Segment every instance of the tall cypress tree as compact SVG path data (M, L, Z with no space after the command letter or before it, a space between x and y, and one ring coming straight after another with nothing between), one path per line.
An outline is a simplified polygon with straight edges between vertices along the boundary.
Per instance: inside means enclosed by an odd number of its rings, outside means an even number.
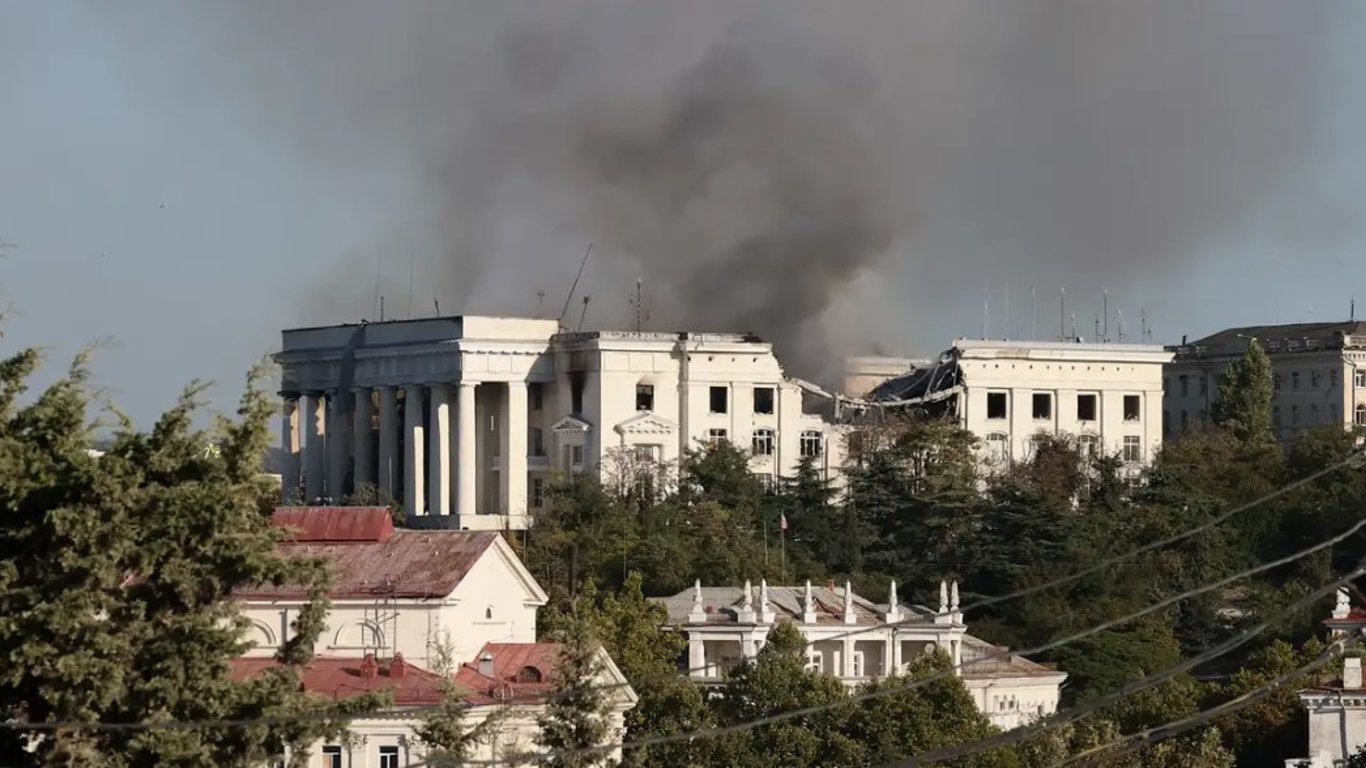
M1220 385L1219 394L1220 398L1214 410L1214 421L1226 428L1245 444L1254 445L1274 444L1276 438L1272 422L1272 399L1273 393L1271 363L1262 346L1256 339L1250 339L1242 359L1229 365L1224 382Z

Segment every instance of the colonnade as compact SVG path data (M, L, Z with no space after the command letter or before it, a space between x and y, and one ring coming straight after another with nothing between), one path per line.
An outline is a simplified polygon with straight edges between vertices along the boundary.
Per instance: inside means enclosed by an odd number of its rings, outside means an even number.
M408 514L471 515L479 512L524 514L526 500L527 468L527 389L525 381L508 382L500 396L498 449L489 452L485 460L496 459L501 488L495 508L479 509L477 476L480 460L477 436L476 386L504 386L500 384L463 381L305 391L284 394L282 437L285 458L282 493L286 502L300 499L309 504L325 501L335 504L364 486L375 486L381 498L401 500Z

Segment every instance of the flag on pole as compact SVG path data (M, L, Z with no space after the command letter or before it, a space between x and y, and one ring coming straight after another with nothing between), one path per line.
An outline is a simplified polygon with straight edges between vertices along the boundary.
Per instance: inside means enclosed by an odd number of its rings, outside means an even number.
M788 525L785 514L780 514L780 531L787 531Z

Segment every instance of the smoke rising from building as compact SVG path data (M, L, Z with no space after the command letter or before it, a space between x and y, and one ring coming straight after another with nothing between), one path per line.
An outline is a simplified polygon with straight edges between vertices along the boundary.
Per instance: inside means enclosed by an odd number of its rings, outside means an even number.
M837 355L872 349L917 351L980 328L984 293L993 300L992 336L1030 332L1030 285L1050 302L1065 282L1084 330L1102 286L1157 314L1179 308L1181 282L1209 249L1236 244L1279 201L1322 194L1325 82L1332 74L1323 51L1336 19L1326 5L1250 0L1200 3L1016 0L951 3L706 2L684 3L560 0L554 3L432 4L258 3L186 10L158 19L155 36L179 40L166 79L184 89L187 71L203 97L250 105L252 129L290 143L319 169L320 184L385 172L419 201L403 214L377 213L375 242L357 245L355 269L322 285L309 308L314 323L371 315L377 253L392 315L405 313L412 251L419 308L436 296L445 312L532 312L543 290L546 314L557 315L585 245L596 244L580 293L591 295L587 326L630 327L635 280L644 279L649 327L753 331L774 341L788 366L811 375ZM109 22L141 45L152 39L150 22L111 17ZM1055 332L1056 308L1039 309L1041 336ZM1017 287L1010 317L1003 317L1006 284ZM576 299L566 323L576 327L581 308Z

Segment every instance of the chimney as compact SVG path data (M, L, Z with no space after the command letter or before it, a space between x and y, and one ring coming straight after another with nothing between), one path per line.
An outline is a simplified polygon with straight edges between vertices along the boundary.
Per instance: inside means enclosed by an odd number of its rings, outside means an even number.
M694 589L693 604L688 617L688 622L694 624L699 624L706 623L708 611L704 607L702 587L699 579L695 581Z
M478 662L478 672L485 677L492 677L494 673L494 656L489 651L485 650L479 657Z
M761 579L760 592L759 617L760 623L769 624L775 623L776 615L770 600L769 590L766 579Z
M393 679L400 679L405 677L406 673L406 663L403 658L401 653L396 653L391 662L389 668L389 676Z
M897 592L897 586L894 579L890 584L888 603L888 609L885 615L885 621L888 623L898 623L902 620Z
M378 676L378 665L374 654L367 653L362 660L360 668L361 678L367 680L375 680Z
M817 618L811 582L808 579L805 584L805 588L802 607L803 611L802 622L806 624L813 624L817 623Z
M1357 657L1348 657L1344 659L1342 684L1344 689L1361 689L1363 685L1361 658Z
M843 620L845 624L852 624L856 623L857 619L853 606L851 583L847 579L844 586L843 603Z

